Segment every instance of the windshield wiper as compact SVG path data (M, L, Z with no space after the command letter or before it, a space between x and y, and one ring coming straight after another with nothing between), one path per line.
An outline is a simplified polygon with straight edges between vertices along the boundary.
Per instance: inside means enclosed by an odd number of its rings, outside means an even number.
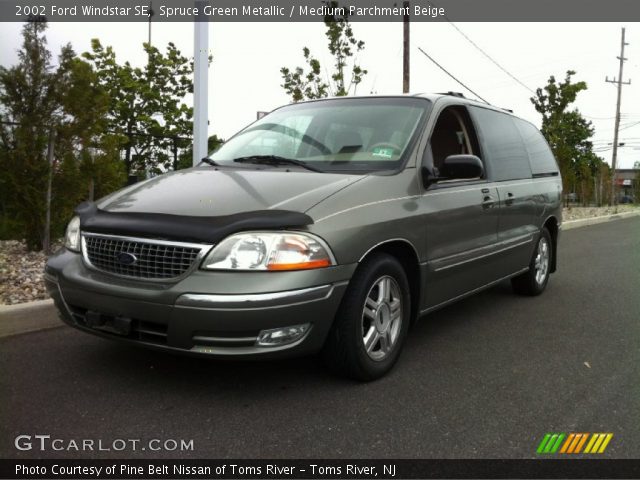
M281 165L293 165L301 167L311 171L323 173L323 171L302 161L294 159L291 159L275 155L252 155L243 157L236 158L232 161L239 163L250 163L270 165L276 166Z
M200 162L200 164L205 163L212 166L218 166L220 165L213 160L207 157L203 157Z

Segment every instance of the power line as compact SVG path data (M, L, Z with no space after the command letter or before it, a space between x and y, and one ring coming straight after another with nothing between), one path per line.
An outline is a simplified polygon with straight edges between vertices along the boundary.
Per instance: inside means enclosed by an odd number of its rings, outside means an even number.
M450 19L444 14L444 18L472 45L479 51L488 59L495 65L510 77L523 87L533 94L537 93L521 81L495 60L484 50L478 45L466 34ZM431 2L427 0L427 4L437 8L438 6Z
M630 137L626 138L619 138L619 144L623 143L636 142L640 142L640 138L636 137ZM595 145L600 146L604 144L609 145L613 145L613 143L609 140L594 140L591 142Z
M632 121L624 123L620 123L619 129L620 131L626 129L631 128L639 124L640 124L640 121ZM606 126L608 127L599 127L598 130L599 132L613 130L614 127Z
M529 87L520 80L495 60L484 50L478 45L453 22L447 19L452 26L472 45L479 51L489 60L501 70L520 85L530 92L535 95L537 93Z
M629 124L620 128L619 130L625 130L633 127L640 124L640 121Z
M451 73L442 66L434 59L421 48L418 46L418 50L423 54L444 72L464 88L470 92L485 103L488 104L490 103L458 79Z

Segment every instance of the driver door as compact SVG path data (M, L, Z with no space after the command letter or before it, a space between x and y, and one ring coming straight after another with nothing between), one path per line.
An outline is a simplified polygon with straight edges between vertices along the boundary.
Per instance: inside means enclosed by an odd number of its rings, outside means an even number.
M482 178L461 180L451 179L434 183L424 190L420 200L426 226L425 244L427 255L426 272L426 287L423 310L429 310L481 287L494 280L493 254L497 248L498 236L499 202L497 187L488 180L487 164L484 160L474 125L465 106L461 105L451 105L441 110L430 136L423 160L423 166L429 168L436 177L446 156L460 154L472 154L482 159L485 170Z

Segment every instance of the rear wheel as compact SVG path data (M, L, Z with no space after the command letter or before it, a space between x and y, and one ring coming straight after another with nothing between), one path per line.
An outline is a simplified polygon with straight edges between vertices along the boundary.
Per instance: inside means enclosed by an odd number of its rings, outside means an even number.
M529 267L529 271L512 279L512 286L515 292L520 294L534 296L541 294L547 285L550 273L552 254L553 256L553 245L549 231L545 228L543 228L532 257Z
M398 359L409 326L410 306L410 298L408 280L400 263L393 257L387 254L379 253L372 256L361 265L352 279L343 299L323 351L324 360L334 372L364 381L373 380L386 374Z

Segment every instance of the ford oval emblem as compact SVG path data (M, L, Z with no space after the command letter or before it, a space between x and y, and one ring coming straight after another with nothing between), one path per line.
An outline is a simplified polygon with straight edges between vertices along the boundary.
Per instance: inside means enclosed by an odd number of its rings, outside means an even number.
M120 252L116 254L116 259L120 264L125 265L132 265L136 263L138 258L134 255L130 253L126 252Z

